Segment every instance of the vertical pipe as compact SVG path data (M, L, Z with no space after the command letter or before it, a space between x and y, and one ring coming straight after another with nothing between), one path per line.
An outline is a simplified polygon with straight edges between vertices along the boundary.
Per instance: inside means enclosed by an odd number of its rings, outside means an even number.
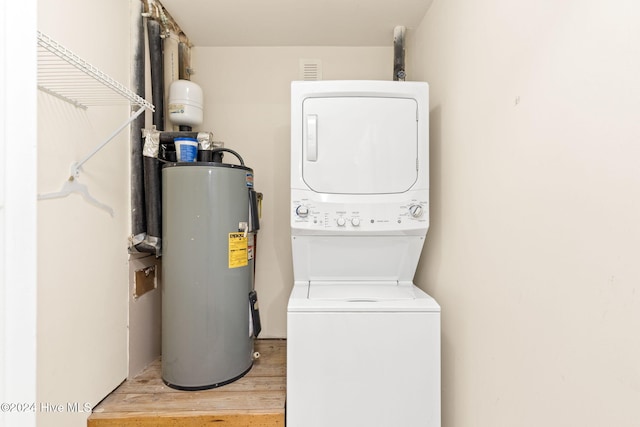
M179 42L179 79L190 80L191 72L191 61L190 48L187 43L183 42Z
M168 32L168 35L163 40L163 58L164 68L163 72L164 78L164 87L166 88L165 99L165 105L168 105L168 94L171 83L179 78L179 43L178 36L172 32ZM175 131L179 129L172 124L167 113L165 116L164 130L169 131Z
M152 100L155 106L155 110L153 116L153 123L159 131L164 131L164 104L163 49L163 40L161 36L161 26L157 21L150 19L147 22L150 56L150 60L152 87Z
M179 79L190 80L190 49L186 43L180 42L178 46L179 70ZM190 126L180 125L179 128L180 131L191 131L192 129Z
M144 156L144 178L147 221L147 235L144 242L155 248L156 256L160 256L161 246L161 226L162 222L161 201L161 188L160 165L157 157ZM152 95L155 108L153 119L153 123L158 131L164 131L164 98L163 43L160 24L150 18L147 22L150 55L152 90Z
M398 26L394 28L394 64L393 81L405 81L406 76L405 65L405 38L406 28L403 26Z
M143 114L131 123L130 129L131 169L131 207L132 247L144 240L146 233L146 217L144 187L144 177L142 149L142 131L145 121L145 115ZM133 1L131 15L132 23L133 65L131 73L132 86L135 93L145 99L145 50L144 21L142 15L142 3Z

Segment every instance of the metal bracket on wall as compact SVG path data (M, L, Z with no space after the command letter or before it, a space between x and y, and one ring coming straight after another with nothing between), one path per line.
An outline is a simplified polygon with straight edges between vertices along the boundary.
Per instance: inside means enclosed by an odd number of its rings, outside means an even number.
M146 110L155 111L155 106L139 96L94 66L90 64L68 49L41 32L38 32L38 86L40 90L72 104L76 107L86 109L90 106L100 106L124 104L134 105L139 107L127 120L93 150L79 161L71 164L70 175L60 191L56 192L38 195L39 200L65 197L72 193L79 193L84 199L109 213L113 217L113 211L110 207L99 202L90 195L86 186L77 182L82 165L86 162L105 146L142 113Z
M153 290L157 288L156 267L155 265L144 268L135 271L134 282L135 284L133 298L137 299L146 293Z

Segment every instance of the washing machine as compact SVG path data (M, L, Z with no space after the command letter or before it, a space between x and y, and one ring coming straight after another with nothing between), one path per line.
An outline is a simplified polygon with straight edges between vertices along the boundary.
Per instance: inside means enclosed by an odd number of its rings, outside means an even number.
M287 309L287 390L286 419L288 427L390 427L440 427L440 305L412 282L429 226L428 84L423 82L369 81L307 81L291 83L291 230L294 282Z

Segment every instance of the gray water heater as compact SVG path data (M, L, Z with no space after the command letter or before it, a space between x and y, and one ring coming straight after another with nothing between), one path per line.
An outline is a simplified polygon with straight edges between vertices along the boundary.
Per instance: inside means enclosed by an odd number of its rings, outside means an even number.
M195 163L167 163L162 170L162 369L163 380L169 387L186 390L197 390L217 387L231 382L245 375L252 368L254 326L250 320L253 279L254 230L252 226L250 203L253 184L253 171L248 167L232 164L195 162Z

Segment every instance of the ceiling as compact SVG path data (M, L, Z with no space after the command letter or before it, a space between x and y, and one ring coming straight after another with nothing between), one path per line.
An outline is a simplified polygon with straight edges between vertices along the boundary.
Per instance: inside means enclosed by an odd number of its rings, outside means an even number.
M194 46L393 46L393 29L399 25L405 26L409 32L418 26L433 0L208 0L160 0Z

